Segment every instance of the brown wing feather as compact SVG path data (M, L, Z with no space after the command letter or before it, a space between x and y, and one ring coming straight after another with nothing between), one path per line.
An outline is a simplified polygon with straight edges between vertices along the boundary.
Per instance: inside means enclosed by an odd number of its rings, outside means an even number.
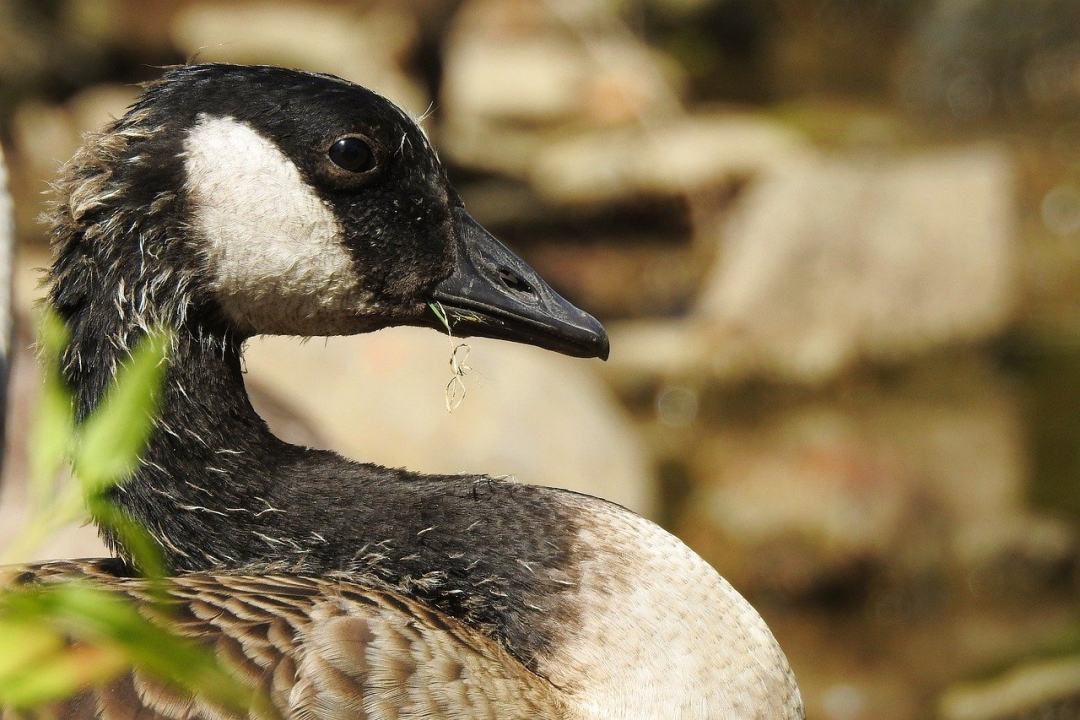
M282 716L298 720L361 720L569 718L555 688L523 667L492 640L400 594L351 582L294 576L252 576L193 574L170 579L167 592L176 605L166 622L178 632L206 643L239 677L265 692ZM234 720L221 710L136 670L64 702L36 712L29 717L98 720ZM108 565L97 561L53 562L23 569L20 582L55 582L88 577L149 607L145 580L118 577L108 571ZM23 720L10 710L0 713L4 720Z

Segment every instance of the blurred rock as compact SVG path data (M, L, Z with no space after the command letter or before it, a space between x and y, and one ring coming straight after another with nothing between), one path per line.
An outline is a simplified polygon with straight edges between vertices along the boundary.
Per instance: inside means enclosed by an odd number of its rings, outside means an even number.
M940 717L944 720L1020 720L1025 719L1066 720L1080 716L1080 656L1028 662L1012 668L990 680L974 683L959 684L945 692L940 703Z
M694 115L672 120L657 127L645 126L580 134L548 142L538 153L528 173L532 186L546 199L565 204L617 202L644 196L678 196L751 178L796 160L807 152L805 141L795 132L775 122L759 117L729 113Z
M563 487L604 497L647 515L654 515L657 501L647 461L632 428L586 364L535 349L470 338L472 371L464 377L468 395L452 415L447 412L444 388L450 376L448 339L428 330L401 328L357 338L334 338L302 345L288 338L264 338L252 343L247 354L248 378L270 388L311 422L332 448L349 457L426 472L508 474L525 483Z
M942 596L930 589L928 598L915 591L876 596L868 602L829 608L824 603L813 608L773 607L763 599L756 603L791 660L806 705L807 717L825 720L946 720L937 701L949 687L965 678L987 678L987 668L1018 667L1017 658L1039 658L1041 649L1062 647L1061 638L1076 636L1075 598L1044 592L1019 602L1000 595L973 597L961 590L949 596L950 602L940 602ZM1048 711L1055 707L1049 703L1027 708L1037 712L981 716L982 720L1076 720L1075 707L1061 706L1058 715ZM983 688L982 682L954 686L953 690Z
M678 324L680 316L695 298L694 288L699 281L702 267L695 249L689 241L680 245L672 241L672 232L637 230L629 242L627 233L614 228L608 233L593 232L587 244L567 243L565 235L550 241L539 240L525 248L528 261L546 278L552 281L562 294L597 316L606 318L646 316L664 316L672 318L666 322ZM489 221L488 216L476 211L475 216Z
M1004 155L994 149L975 149L872 164L837 160L815 160L793 164L765 177L749 190L725 230L719 261L706 278L703 295L684 330L680 368L653 361L670 355L655 354L649 322L613 330L615 352L610 375L619 381L666 372L705 373L728 382L756 376L796 382L821 383L862 361L894 363L940 347L991 338L1011 322L1015 303L1016 243L1010 166Z
M408 11L393 3L378 3L366 9L348 5L257 2L230 4L202 2L185 6L173 19L171 34L174 44L199 62L215 61L248 64L272 64L334 74L372 89L388 97L416 118L430 106L426 93L405 71L404 67L417 40L418 27Z
M660 57L619 26L604 2L559 0L537 4L528 0L467 0L461 7L448 34L444 54L443 104L447 117L455 128L462 129L476 122L533 125L575 123L610 125L639 119L673 103L671 84L677 77Z
M687 115L680 107L681 73L671 69L671 61L648 47L623 26L608 2L531 2L522 0L470 0L461 7L446 43L442 97L444 150L457 164L526 182L542 203L560 206L619 205L650 197L686 197L691 193L735 184L802 155L806 146L802 136L765 116L707 111Z
M1080 5L1074 0L971 0L963 2L937 0L933 11L925 14L916 28L907 67L902 78L903 95L912 104L942 119L964 122L1005 115L1028 120L1032 114L1073 119L1080 108L1080 83L1075 82L1080 69Z
M621 395L631 396L648 389L664 378L700 378L708 375L708 368L704 361L710 354L710 343L701 323L691 317L659 320L650 319L615 322L608 325L611 353L609 360L602 369L603 375Z
M794 164L754 185L723 235L720 260L708 280L697 312L712 327L719 356L710 359L718 374L762 373L805 382L823 381L860 360L897 361L943 345L980 340L1001 331L1011 319L1015 301L1016 245L1011 168L1007 157L997 148L983 147L877 162L825 160Z
M817 400L761 414L768 419L726 420L692 451L693 498L680 533L739 587L799 594L823 587L858 582L868 569L902 585L926 577L959 577L989 592L1023 593L1042 586L1076 555L1076 539L1068 524L1029 512L1025 496L1028 474L1024 433L1016 403L1000 378L969 366L950 380L947 368L933 382L918 378L887 390L861 386L848 394L850 399Z
M884 559L893 548L914 506L915 482L893 453L866 436L859 420L826 406L815 406L782 414L758 427L727 427L700 449L693 460L694 497L678 533L706 556L731 582L745 591L774 590L797 595L860 575L865 566Z
M613 377L620 381L664 373L705 373L729 382L756 376L809 384L825 382L862 361L896 363L941 347L979 341L1001 332L1012 320L1016 302L1017 245L1011 169L1007 157L994 147L983 147L873 162L833 159L805 159L764 176L748 190L721 234L719 260L707 275L700 300L685 329L703 337L675 339L685 350L680 368L661 361L670 354L656 353L649 322L613 330Z
M442 100L446 151L458 164L527 181L552 202L578 201L578 192L586 191L584 202L608 200L660 188L668 191L686 169L691 181L716 175L715 165L731 158L730 146L718 149L718 160L701 162L707 153L693 154L687 169L687 153L680 150L701 139L709 149L729 136L715 130L716 121L707 118L667 125L668 120L679 117L679 75L666 60L632 35L603 2L531 2L527 0L471 0L462 5L446 43ZM664 140L675 142L678 158L667 159L660 145ZM643 123L659 134L655 139L637 127ZM621 157L628 146L633 148L630 159ZM660 167L651 167L660 158Z

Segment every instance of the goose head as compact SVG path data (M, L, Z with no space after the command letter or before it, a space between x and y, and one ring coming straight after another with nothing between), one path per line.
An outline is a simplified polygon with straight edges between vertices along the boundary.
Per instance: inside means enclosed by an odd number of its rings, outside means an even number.
M601 323L560 296L525 262L470 217L424 133L402 110L376 93L334 77L268 67L199 65L175 68L150 87L129 112L74 160L68 176L68 206L61 209L54 300L64 306L65 236L79 239L67 245L94 253L103 274L120 277L120 304L129 299L134 309L171 307L173 316L197 315L202 323L241 339L255 334L334 335L366 332L394 325L444 327L434 308L441 308L455 335L485 336L525 343L575 356L607 358L608 340Z

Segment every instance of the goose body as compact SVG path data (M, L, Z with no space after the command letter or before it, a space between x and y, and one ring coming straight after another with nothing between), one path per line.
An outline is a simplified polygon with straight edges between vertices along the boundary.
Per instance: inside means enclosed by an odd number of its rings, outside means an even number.
M275 438L250 406L241 377L242 345L253 334L348 335L400 324L438 326L429 304L441 304L456 333L504 338L579 356L607 356L607 339L599 323L554 293L537 274L467 215L423 133L403 112L378 95L336 78L268 67L201 65L170 70L115 124L89 142L63 172L55 217L51 301L71 327L72 341L62 363L82 418L93 409L135 341L154 324L171 327L175 342L152 438L137 471L114 491L113 502L145 527L166 555L178 630L201 640L270 696L282 716L300 718L590 718L802 718L802 700L783 653L757 612L704 561L669 533L622 508L589 496L478 476L430 476L351 461L330 452L294 446ZM62 718L216 718L222 712L133 673L57 707ZM19 583L48 583L88 576L140 601L147 590L131 573L122 543L105 533L118 559L51 563L22 568Z

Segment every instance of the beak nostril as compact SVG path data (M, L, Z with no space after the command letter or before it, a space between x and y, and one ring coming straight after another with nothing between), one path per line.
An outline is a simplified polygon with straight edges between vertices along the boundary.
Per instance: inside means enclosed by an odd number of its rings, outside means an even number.
M536 293L533 287L522 277L510 269L504 266L500 266L496 270L499 278L503 285L514 292L535 296Z

